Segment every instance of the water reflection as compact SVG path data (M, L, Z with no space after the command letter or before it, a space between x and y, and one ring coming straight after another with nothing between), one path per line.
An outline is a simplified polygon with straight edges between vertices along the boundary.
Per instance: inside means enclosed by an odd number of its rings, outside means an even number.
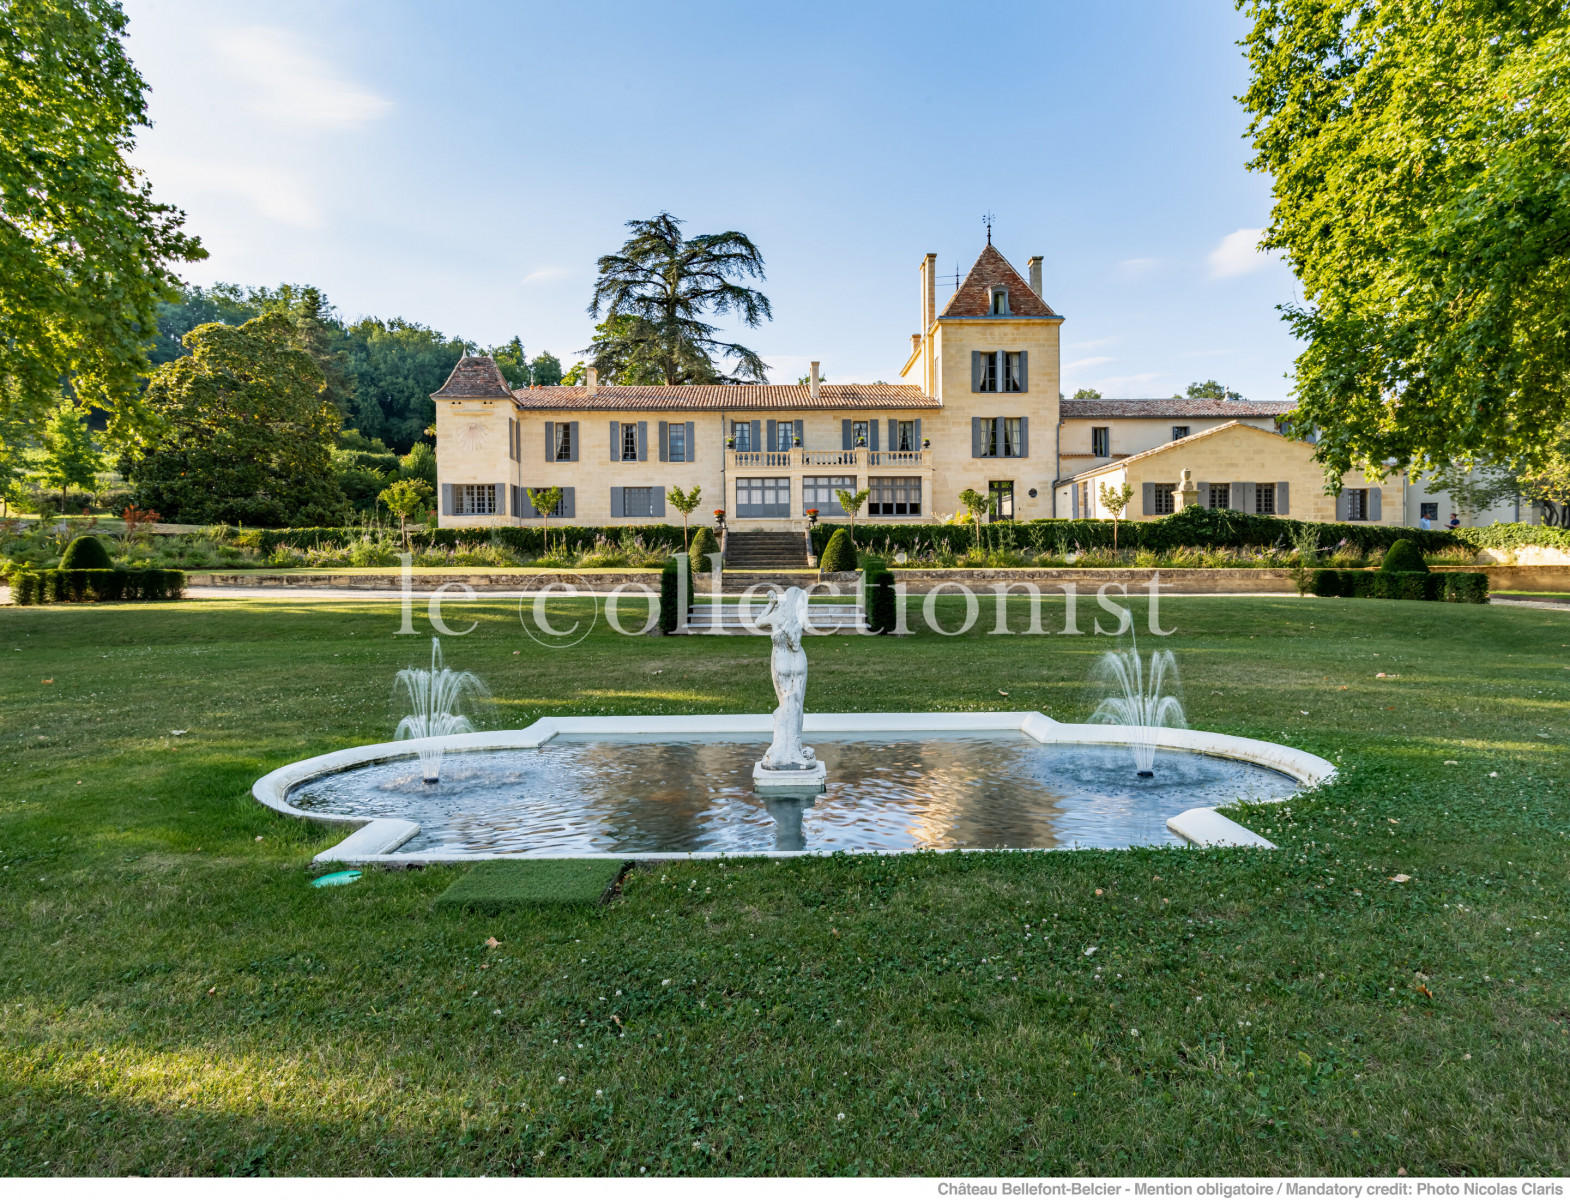
M921 848L1121 847L1176 842L1163 822L1183 809L1241 798L1280 798L1292 793L1292 779L1259 766L1180 752L1158 751L1153 779L1135 777L1123 746L1040 745L1022 736L937 736L885 741L813 738L828 771L828 791L810 801L760 797L751 790L751 770L766 741L712 738L686 742L556 738L541 749L449 754L439 786L424 785L416 761L372 764L306 784L290 797L297 806L342 814L408 817L421 825L423 833L404 850L518 853L797 850L891 850Z

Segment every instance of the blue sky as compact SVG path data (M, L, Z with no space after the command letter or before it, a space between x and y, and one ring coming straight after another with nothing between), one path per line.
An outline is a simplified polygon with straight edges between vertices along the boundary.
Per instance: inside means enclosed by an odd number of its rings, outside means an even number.
M1243 18L1222 0L964 5L844 3L460 3L126 0L132 56L150 84L153 125L135 153L160 198L183 207L212 256L186 271L191 282L317 283L346 315L398 315L490 345L518 334L531 354L547 348L568 361L592 336L587 305L597 256L621 244L624 221L669 209L697 233L739 228L762 248L775 320L740 337L769 360L773 382L792 381L817 357L831 381L894 380L919 324L918 262L931 250L945 272L967 269L985 241L981 214L995 213L994 242L1022 271L1030 254L1045 255L1045 298L1064 315L1064 387L1095 386L1108 396L1168 396L1192 380L1215 376L1253 399L1285 399L1295 347L1275 308L1299 295L1288 269L1253 249L1269 210L1269 179L1245 171Z

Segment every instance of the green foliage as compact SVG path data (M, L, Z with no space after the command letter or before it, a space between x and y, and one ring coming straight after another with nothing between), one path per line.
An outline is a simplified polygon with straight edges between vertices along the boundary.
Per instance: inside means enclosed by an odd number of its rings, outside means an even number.
M184 338L191 355L163 364L154 375L147 390L147 407L158 423L158 432L133 470L137 505L159 511L168 521L262 525L312 524L342 516L345 498L332 473L330 447L340 424L337 410L321 396L322 376L310 356L296 346L293 327L279 314L268 314L238 327L212 324L196 328Z
M870 489L864 488L855 492L845 489L836 489L836 498L847 516L853 530L857 514L870 496ZM815 530L822 526L814 526Z
M1407 538L1399 538L1387 550L1380 568L1383 572L1411 572L1424 573L1428 571L1422 552Z
M1486 604L1488 596L1488 578L1486 572L1430 572L1426 568L1422 571L1356 570L1322 568L1315 572L1313 589L1316 596L1427 601L1444 601Z
M1488 600L1488 578L1486 572L1445 572L1440 577L1443 581L1443 599L1448 602L1478 604L1486 604Z
M437 460L434 448L428 443L422 441L414 444L410 451L399 460L399 472L406 478L422 480L434 489L438 484Z
M59 565L61 569L73 569L104 570L111 569L113 564L109 554L97 537L90 535L84 535L75 538L70 542L61 558Z
M98 472L103 468L102 457L94 444L87 422L87 413L70 400L62 398L52 410L43 431L40 479L47 487L59 490L62 509L66 504L66 492L69 486L89 488L96 484Z
M1313 571L1312 588L1314 595L1321 597L1337 597L1349 595L1347 588L1350 583L1350 573L1333 568L1321 568Z
M721 549L719 539L710 527L705 524L693 535L689 551L695 570L709 571L711 562L710 555L721 554Z
M1308 344L1296 363L1294 431L1320 433L1317 455L1331 478L1355 468L1382 477L1388 461L1426 473L1486 459L1523 474L1544 464L1570 421L1570 308L1562 302L1570 286L1570 178L1563 149L1570 135L1570 8L1532 0L1457 0L1453 3L1368 3L1364 0L1246 0L1253 27L1246 40L1254 77L1244 100L1253 117L1254 168L1272 176L1275 203L1265 245L1284 251L1303 288L1306 304L1286 310L1295 335Z
M378 501L400 519L400 535L407 546L408 540L407 522L429 507L434 495L433 489L422 480L405 478L396 480L379 494Z
M897 629L897 595L895 589L895 577L881 560L874 560L867 566L866 581L867 624L872 631L879 634L891 634Z
M75 568L14 572L10 578L14 602L20 605L71 603L178 600L184 596L184 573L178 570L113 568L97 569Z
M835 530L828 540L826 547L819 557L819 570L825 573L852 572L858 570L858 559L856 545L847 529L840 527Z
M1200 382L1194 382L1188 385L1186 392L1187 398L1199 398L1223 400L1242 400L1246 399L1240 393L1231 390L1225 385L1213 379Z
M745 346L718 340L706 315L730 315L751 329L773 316L767 297L738 281L764 277L762 256L747 236L735 231L684 238L680 220L663 211L651 219L626 222L633 234L618 252L598 259L598 275L589 314L606 316L589 351L602 378L610 382L631 374L634 381L670 384L766 381L766 367L760 355ZM715 356L736 360L736 372L726 376L715 365Z
M172 206L153 202L152 189L128 163L136 129L147 124L144 82L124 53L126 18L119 5L105 0L20 0L6 5L0 23L0 434L13 418L27 425L55 401L66 378L79 401L109 411L112 435L128 434L140 427L139 381L147 369L146 332L155 326L157 300L177 281L172 264L207 257L197 240L180 231L185 216Z
M523 907L593 905L607 898L625 867L620 861L594 860L550 859L530 861L508 861L494 860L477 864L464 873L437 898L433 907L458 909L489 914L499 914Z
M680 567L685 565L687 602L689 609L696 594L690 557L673 556L665 561L661 576L659 627L666 634L672 633L683 618L679 587L680 583Z
M1103 399L1102 395L1097 389L1086 387L1081 387L1074 394L1073 399Z

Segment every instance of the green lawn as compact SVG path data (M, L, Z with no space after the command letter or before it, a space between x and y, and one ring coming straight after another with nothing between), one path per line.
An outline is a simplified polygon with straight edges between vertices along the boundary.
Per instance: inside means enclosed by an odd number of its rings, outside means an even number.
M395 638L397 603L268 601L0 610L0 1172L14 1173L1395 1173L1555 1173L1570 1169L1570 989L1566 977L1570 618L1542 610L1370 601L1183 597L1164 604L1194 726L1290 742L1340 762L1342 779L1314 798L1237 814L1282 844L1277 852L1177 850L874 857L672 865L631 873L609 906L536 908L489 916L431 907L458 871L369 872L351 886L313 890L308 858L334 837L269 813L248 798L253 779L285 761L389 735L391 673L427 656L426 642ZM772 706L762 639L592 637L572 650L544 652L520 632L514 604L476 604L477 631L445 643L448 662L485 676L509 725L552 714L764 710ZM993 637L980 631L958 638L812 640L811 709L1038 709L1067 720L1086 714L1083 680L1107 638Z

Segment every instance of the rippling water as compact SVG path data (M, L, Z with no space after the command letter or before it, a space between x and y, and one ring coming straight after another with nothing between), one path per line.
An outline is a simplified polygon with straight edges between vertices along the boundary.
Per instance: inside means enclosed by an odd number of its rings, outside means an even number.
M765 799L752 792L751 771L768 741L714 738L686 741L557 737L540 749L449 753L438 786L423 784L417 759L373 764L305 783L289 796L296 806L341 814L403 817L418 822L423 832L402 851L546 853L795 850L895 850L925 848L1123 847L1177 842L1164 820L1190 807L1289 796L1297 786L1289 777L1256 765L1174 751L1158 751L1153 779L1136 778L1127 747L1039 744L1024 736L928 736L907 740L836 739L819 735L811 741L828 770L828 790L812 801Z

